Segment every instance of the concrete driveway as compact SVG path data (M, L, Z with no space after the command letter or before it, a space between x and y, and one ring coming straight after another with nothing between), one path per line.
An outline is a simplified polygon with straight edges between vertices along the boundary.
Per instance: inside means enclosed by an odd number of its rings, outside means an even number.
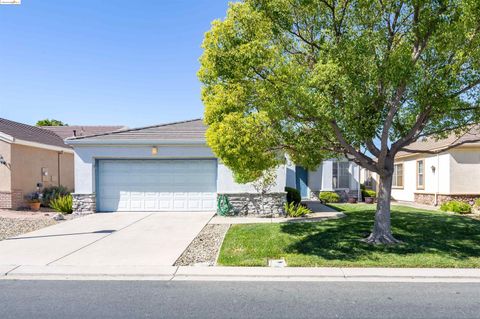
M95 266L171 266L212 217L214 213L196 212L164 213L108 213L91 215L62 223L16 237L0 241L0 265L60 265Z

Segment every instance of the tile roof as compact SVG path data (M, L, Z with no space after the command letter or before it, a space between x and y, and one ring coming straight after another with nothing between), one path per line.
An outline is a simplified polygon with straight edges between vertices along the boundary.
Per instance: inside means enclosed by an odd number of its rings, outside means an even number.
M194 119L185 121L163 124L137 128L121 130L105 133L67 139L72 141L83 140L87 141L104 140L108 140L112 141L119 140L194 140L204 140L205 138L206 127L204 124L202 119Z
M0 132L4 133L11 136L16 139L48 145L66 148L70 148L63 141L61 137L50 131L42 128L8 120L6 119L0 118Z
M59 136L63 139L75 137L95 135L101 134L109 132L116 131L129 128L125 126L86 126L74 125L72 126L43 126L42 128L53 132Z
M413 143L406 147L411 150L431 151L441 149L452 145L480 139L480 125L473 125L467 132L460 136L457 136L453 131L446 139L437 139L430 137L424 138ZM414 153L402 151L397 153L396 157L400 157L414 154ZM476 141L477 142L471 142L471 144L480 145L480 142Z

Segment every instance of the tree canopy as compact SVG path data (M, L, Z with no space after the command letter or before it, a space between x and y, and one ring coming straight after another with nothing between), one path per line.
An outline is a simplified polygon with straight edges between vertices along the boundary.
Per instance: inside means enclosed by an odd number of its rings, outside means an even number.
M62 121L54 119L45 119L37 121L36 126L40 126L38 127L45 126L68 126L68 124L62 122Z
M397 0L246 0L231 3L225 19L214 21L211 30L205 34L199 77L204 84L202 96L205 107L205 120L208 125L207 140L214 151L234 172L238 181L252 181L268 168L278 164L283 158L277 155L279 150L285 151L298 164L312 168L326 158L345 154L364 167L381 175L391 169L383 162L423 136L432 135L441 137L454 129L459 135L468 125L479 122L480 44L480 0L401 1Z
M246 0L231 3L225 19L214 21L204 40L199 77L203 85L202 98L205 105L205 121L208 126L207 141L215 153L234 172L237 182L250 182L262 176L262 172L282 162L286 152L294 162L307 168L317 167L324 159L343 155L380 176L375 224L367 243L398 243L391 233L390 218L390 204L395 155L423 136L443 137L453 131L459 135L480 120L480 0Z

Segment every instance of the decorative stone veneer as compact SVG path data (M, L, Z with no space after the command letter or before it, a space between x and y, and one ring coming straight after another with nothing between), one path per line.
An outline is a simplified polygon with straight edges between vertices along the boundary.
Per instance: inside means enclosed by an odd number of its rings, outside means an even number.
M73 210L74 214L84 215L87 214L92 214L96 212L96 199L95 194L78 194L74 193L72 194L73 200Z
M449 194L451 195L443 194L437 194L438 202L438 206L448 201L454 200L463 202L467 203L471 205L476 200L474 199L480 198L480 194ZM417 203L429 205L435 205L435 194L431 193L414 193L414 201Z
M320 191L311 191L310 194L310 196L309 196L311 200L319 200Z
M285 191L280 193L268 193L263 196L263 206L261 195L254 193L252 193L218 194L227 196L230 203L233 206L234 214L238 216L248 216L275 217L282 216L285 214L284 209L284 205L286 202L286 195Z

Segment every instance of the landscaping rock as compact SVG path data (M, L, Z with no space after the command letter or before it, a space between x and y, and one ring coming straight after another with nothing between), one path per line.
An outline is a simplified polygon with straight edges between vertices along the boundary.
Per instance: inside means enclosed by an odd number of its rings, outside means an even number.
M186 249L176 262L174 266L214 266L225 235L231 225L225 224L208 224L203 229Z
M63 215L64 214L58 213L54 215L53 218L53 219L57 221L64 220L65 220L65 216Z
M43 228L51 225L56 224L56 221L50 218L34 219L5 218L0 217L0 240L16 236Z

